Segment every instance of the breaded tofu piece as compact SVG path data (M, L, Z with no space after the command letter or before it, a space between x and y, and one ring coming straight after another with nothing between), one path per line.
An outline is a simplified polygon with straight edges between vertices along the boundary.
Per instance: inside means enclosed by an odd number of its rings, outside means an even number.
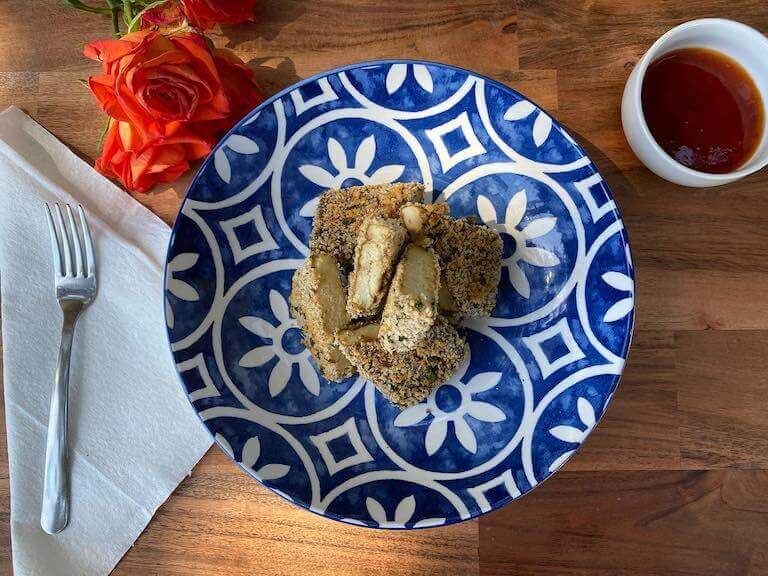
M409 202L419 202L423 196L423 185L419 183L394 183L379 185L360 186L343 189L328 190L321 196L314 220L310 243L310 249L326 252L335 256L343 267L351 269L360 225L366 216L376 216L388 218L398 218L400 207Z
M317 363L324 377L329 380L340 380L355 373L354 368L335 344L336 333L348 324L349 318L346 311L345 290L341 273L337 261L332 255L315 251L293 275L290 301L292 312L301 326L304 337L303 342Z
M431 222L436 219L450 216L450 209L449 205L445 203L431 204L424 204L411 202L403 206L400 210L400 215L404 225L408 232L412 242L424 246L429 245L432 240L424 233L431 228Z
M433 240L431 246L439 257L444 281L454 301L456 307L462 315L472 317L488 316L495 306L501 271L501 262L503 243L497 232L483 225L478 225L467 219L453 219L437 214L431 214L424 227L424 234Z
M407 352L399 353L390 353L383 348L378 337L380 327L377 323L340 331L337 340L341 349L365 379L371 380L382 393L394 404L402 408L414 405L426 398L435 388L450 378L464 357L465 351L465 340L445 318L438 317L433 325L417 347Z
M438 307L439 313L453 324L459 324L462 318L462 315L447 285L444 273L442 273L441 278L438 297Z
M407 238L407 233L399 219L370 216L364 219L360 226L354 258L354 267L349 276L347 311L351 318L367 317L378 314L387 292L401 249Z
M401 352L413 349L431 328L438 314L437 306L439 297L440 267L437 256L431 249L409 244L396 269L382 315L381 326L379 337L384 348L390 352Z

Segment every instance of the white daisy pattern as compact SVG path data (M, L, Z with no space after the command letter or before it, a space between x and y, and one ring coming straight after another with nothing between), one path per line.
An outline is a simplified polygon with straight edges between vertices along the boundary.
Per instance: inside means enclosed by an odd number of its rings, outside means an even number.
M577 412L580 420L585 429L581 429L570 425L561 425L553 427L549 430L549 434L561 441L572 444L581 444L591 432L596 424L596 417L594 409L591 403L585 397L579 397L577 401ZM549 467L549 471L553 472L565 463L575 451L575 449L567 451L554 460Z
M376 156L376 141L374 135L369 135L361 141L355 152L353 166L349 165L348 157L341 143L334 138L329 138L327 142L328 156L337 173L333 174L321 166L305 164L299 167L299 172L307 179L324 189L340 188L345 181L352 179L359 181L362 185L381 184L386 184L396 181L404 172L405 166L396 164L384 165L369 174L370 169ZM314 217L319 199L319 195L305 204L299 212L302 217Z
M167 277L166 289L175 297L188 302L193 302L198 301L200 297L198 292L192 285L187 282L174 277L177 272L182 272L191 269L197 262L199 258L199 254L193 253L181 253L174 257L167 265L166 273ZM172 306L167 296L165 301L166 321L168 328L173 329L175 323L175 319Z
M511 89L481 75L437 63L397 59L348 66L304 80L261 105L224 138L191 186L170 240L164 283L170 348L187 397L205 425L240 468L298 506L354 526L408 529L440 526L474 518L533 490L578 451L609 403L625 364L637 305L635 280L624 227L608 185L592 162L553 117ZM417 405L401 411L361 374L336 382L327 380L306 348L290 302L291 278L310 252L312 220L326 189L408 181L423 182L426 201L447 201L457 216L473 215L504 239L498 307L487 317L462 321L467 355L459 368Z
M531 220L522 229L520 226L527 209L527 195L524 188L513 195L507 205L504 220L499 222L494 204L482 194L477 197L477 208L481 218L486 225L512 237L515 243L515 248L511 255L502 260L502 265L507 267L510 281L515 290L526 300L530 297L530 283L519 263L524 262L537 267L554 267L560 264L559 258L553 253L535 244L536 239L544 236L554 229L557 223L557 218L553 216L544 216Z
M607 323L615 322L624 318L631 313L634 308L635 292L634 282L630 276L624 273L615 271L610 271L603 274L601 278L607 284L616 290L627 293L627 296L615 302L605 313L602 320ZM628 245L625 248L625 257L631 268L631 258Z
M397 528L401 529L406 527L406 523L410 522L416 510L416 501L414 496L410 495L402 499L398 504L395 510L393 520L389 521L386 512L384 508L379 501L371 497L366 497L366 507L370 516L377 525L381 528ZM423 528L440 525L445 523L445 518L428 518L419 521L413 524L413 528Z
M445 442L448 432L448 423L452 422L455 435L462 447L474 455L477 451L477 440L475 434L466 419L467 416L482 422L500 422L506 420L506 416L502 410L490 403L474 399L473 395L487 391L498 385L503 375L499 372L488 372L477 374L465 384L462 380L470 363L470 354L468 349L463 361L451 378L439 387L423 402L404 410L395 418L394 423L396 427L408 427L417 425L431 415L425 438L425 450L430 456L438 452ZM451 410L445 410L438 406L437 397L444 387L452 387L457 390L460 396L460 404Z
M536 111L536 116L532 131L532 136L535 144L538 148L548 139L553 125L551 117L530 102L525 100L521 100L508 108L503 117L506 121L519 121L527 118Z
M391 95L399 90L403 85L408 75L409 64L397 63L391 66L386 77L386 85L387 93ZM428 93L432 93L434 89L434 83L431 74L426 66L422 64L414 64L412 68L414 77L419 86Z
M230 183L232 172L231 165L225 151L228 148L234 152L241 155L250 155L258 153L261 150L256 142L242 135L234 134L227 138L216 151L214 155L214 166L219 177L226 183ZM251 121L255 120L258 116L257 114Z
M245 368L261 367L277 355L278 361L271 370L268 382L268 387L271 398L279 395L286 387L290 379L294 364L298 365L300 378L305 388L312 394L316 396L320 393L320 384L318 375L310 361L310 352L304 348L298 353L289 352L283 346L282 340L285 333L292 329L298 329L298 325L295 319L291 318L288 305L284 297L274 289L269 292L269 301L272 312L279 323L276 327L262 318L251 316L247 316L239 319L240 324L248 330L263 339L270 340L270 344L257 347L244 354L239 361L239 366Z
M254 436L248 439L243 447L240 462L244 466L253 470L260 480L265 481L278 479L283 477L290 471L290 466L285 464L270 463L262 466L257 469L255 467L261 455L261 444L258 436ZM234 452L228 440L223 435L216 433L215 438L221 447L230 457L234 458Z

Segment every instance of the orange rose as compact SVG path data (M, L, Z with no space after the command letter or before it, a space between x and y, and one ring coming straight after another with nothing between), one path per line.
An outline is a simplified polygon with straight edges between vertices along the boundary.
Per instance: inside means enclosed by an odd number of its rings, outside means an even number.
M224 92L212 55L202 35L192 32L167 37L152 31L137 31L117 40L102 40L87 44L84 51L85 56L102 62L102 74L89 78L89 87L105 112L118 121L132 123L145 139L165 135L164 126L172 122L190 122L228 119L231 111L229 100Z
M100 105L111 119L102 155L96 162L97 169L105 175L117 178L131 191L145 191L156 183L172 181L189 168L189 161L206 156L217 138L262 100L256 86L253 74L237 56L226 50L211 50L204 36L189 30L166 36L156 31L144 30L128 34L121 39L96 41L85 46L85 55L102 63L102 74L89 78L89 86Z
M213 144L203 138L187 133L179 122L166 126L168 135L147 141L131 123L111 120L105 139L102 154L95 162L96 169L106 176L119 179L127 189L136 192L145 192L157 183L173 181L189 169L189 161L204 157L210 153Z
M212 28L217 23L237 23L246 21L253 18L256 0L180 0L187 18L191 25L204 30Z

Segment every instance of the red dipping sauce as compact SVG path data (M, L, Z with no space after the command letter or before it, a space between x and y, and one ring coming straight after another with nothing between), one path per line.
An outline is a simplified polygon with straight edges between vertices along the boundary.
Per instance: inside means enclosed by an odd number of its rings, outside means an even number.
M739 63L722 53L707 48L685 48L665 54L651 64L646 71L642 88L642 105L646 122L655 140L676 161L695 170L710 173L726 173L734 171L750 159L761 141L764 127L764 107L760 93L751 77Z

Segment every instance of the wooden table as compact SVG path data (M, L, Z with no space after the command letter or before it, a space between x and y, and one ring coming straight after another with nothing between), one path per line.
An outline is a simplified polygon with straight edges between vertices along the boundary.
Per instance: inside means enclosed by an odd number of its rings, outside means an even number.
M163 507L113 573L117 575L399 574L716 575L768 574L768 378L763 360L768 352L768 170L726 187L703 190L684 189L662 181L638 164L622 136L619 115L620 91L631 68L655 38L679 22L700 17L732 17L768 32L768 4L763 0L577 0L348 2L344 0L305 2L260 0L257 24L225 27L213 40L237 51L252 66L267 95L319 71L361 59L400 57L437 60L470 68L515 87L554 114L580 138L610 184L626 219L637 269L637 328L626 374L603 423L564 470L527 497L481 519L435 530L401 533L362 530L327 521L293 507L250 480L216 449L211 450ZM92 160L103 119L78 80L94 72L96 66L79 56L83 42L109 34L109 23L101 17L68 10L55 1L3 0L0 4L0 106L19 105L81 155ZM0 567L10 572L8 472L5 460L0 469ZM185 187L185 182L139 198L170 223Z

